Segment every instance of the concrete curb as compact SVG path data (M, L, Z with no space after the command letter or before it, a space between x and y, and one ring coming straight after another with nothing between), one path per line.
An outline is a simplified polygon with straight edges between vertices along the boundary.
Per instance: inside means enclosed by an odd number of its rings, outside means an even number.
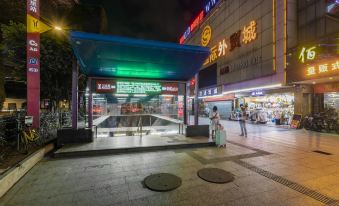
M45 155L46 154L54 149L54 144L49 144L30 155L13 167L0 176L0 198L4 196L8 190L10 190L14 184L15 184L32 168L42 159Z
M122 148L102 149L90 150L80 151L60 152L56 151L54 154L55 159L56 158L77 158L81 157L100 156L118 154L138 153L145 152L159 151L177 149L198 148L215 146L215 142L208 142L204 143L200 143L182 144L170 145L148 146L138 147Z

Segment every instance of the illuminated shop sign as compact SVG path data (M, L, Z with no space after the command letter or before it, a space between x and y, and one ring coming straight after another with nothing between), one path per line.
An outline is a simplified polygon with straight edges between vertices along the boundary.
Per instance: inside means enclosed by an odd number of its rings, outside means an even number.
M185 31L183 35L181 36L179 41L181 45L182 44L183 44L186 39L188 38L189 34L193 32L202 22L204 18L216 5L220 0L209 0L205 6L204 8L193 21L190 25Z
M204 9L206 14L209 13L210 10L213 9L219 0L209 0L207 4L206 4Z
M335 61L329 62L328 63L324 63L316 65L308 66L306 70L307 77L308 76L314 76L318 74L325 74L334 72L338 72L339 70L339 60Z
M161 93L162 89L162 87L160 83L156 82L143 82L125 81L117 81L117 93L120 94L148 94Z
M177 83L167 82L144 82L130 81L122 80L118 81L106 80L97 80L96 83L96 92L99 93L106 93L129 94L155 94L178 95L178 85Z
M162 92L160 93L164 94L173 95L178 95L178 84L176 83L162 83Z
M240 30L232 34L231 34L229 38L225 38L218 42L218 44L211 47L210 49L211 53L204 63L204 65L211 63L217 60L218 58L226 55L228 50L229 51L231 52L238 47L241 47L241 42L245 44L247 44L254 41L257 37L257 24L255 21L251 21L248 25L245 25L242 31Z
M327 13L334 14L338 13L339 11L339 0L328 0L327 9Z
M114 93L116 90L116 85L114 81L104 80L99 80L97 81L96 82L96 92L99 93Z
M305 63L305 61L310 60L314 60L316 58L316 54L317 54L315 50L317 48L314 46L312 47L302 47L302 48L299 53L298 58L301 63Z
M199 91L199 97L212 96L221 94L221 88L215 87L211 88L202 90Z
M211 39L212 35L212 30L210 26L208 25L206 26L205 26L202 32L201 39L201 45L203 46L207 46L209 43Z
M256 90L258 91L253 91L251 92L251 96L263 96L264 94L265 93L261 90Z

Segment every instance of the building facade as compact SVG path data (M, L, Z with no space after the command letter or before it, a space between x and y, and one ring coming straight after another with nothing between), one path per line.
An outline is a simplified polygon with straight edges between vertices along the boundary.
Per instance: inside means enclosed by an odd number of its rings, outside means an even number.
M297 46L297 1L271 0L243 0L239 1L225 0L212 0L207 3L214 6L208 10L204 9L193 22L180 39L180 43L208 46L212 52L198 75L201 83L207 71L216 68L215 85L212 80L210 84L199 84L199 93L201 108L211 107L217 104L222 111L226 111L223 118L232 117L232 112L242 104L248 105L251 118L265 122L277 119L283 119L282 122L288 124L294 111L294 88L286 81L287 57L287 51ZM214 93L208 91L221 86L221 93Z
M297 34L298 44L288 50L288 57L287 78L288 84L295 85L295 112L301 114L305 115L312 112L316 113L321 112L329 108L334 108L339 109L339 41L339 2L330 0L326 1L306 0L299 0L297 6L298 27Z

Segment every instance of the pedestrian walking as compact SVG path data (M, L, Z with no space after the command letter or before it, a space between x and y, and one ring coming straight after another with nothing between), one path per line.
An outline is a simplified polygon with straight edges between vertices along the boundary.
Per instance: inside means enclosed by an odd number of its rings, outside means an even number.
M239 123L240 123L241 132L240 136L244 136L247 137L246 121L247 117L246 109L244 105L239 105L241 106L240 117Z
M212 138L215 138L216 132L216 131L218 128L219 123L220 119L220 116L218 112L217 106L214 106L212 112L210 116L211 124L212 134Z

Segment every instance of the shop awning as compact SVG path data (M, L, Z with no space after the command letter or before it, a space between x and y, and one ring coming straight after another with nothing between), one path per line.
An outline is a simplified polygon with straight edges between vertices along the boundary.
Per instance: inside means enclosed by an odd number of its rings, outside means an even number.
M114 36L72 31L70 34L71 43L76 57L80 65L82 72L91 77L124 78L138 78L153 79L174 80L185 81L191 78L194 74L198 72L204 61L210 53L209 48L205 47L186 45L155 41L127 38Z

